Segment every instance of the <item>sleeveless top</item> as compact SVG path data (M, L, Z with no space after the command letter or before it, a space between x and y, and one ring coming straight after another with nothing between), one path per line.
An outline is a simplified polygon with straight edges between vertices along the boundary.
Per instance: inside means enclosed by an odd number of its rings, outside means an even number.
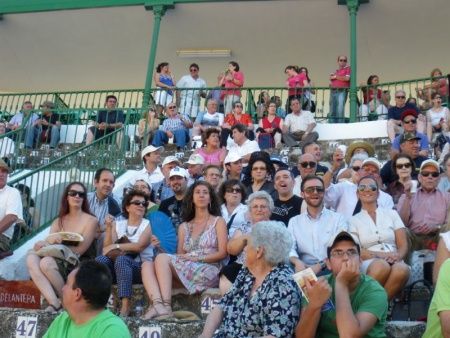
M445 122L449 122L447 121L446 112L446 107L441 107L441 109L439 112L435 112L430 109L430 110L427 111L430 113L431 124L434 126L438 124L439 124L441 118L443 118Z
M220 155L223 154L221 153L227 149L221 148L216 153L208 155L203 152L203 148L199 148L198 151L199 154L204 158L205 162L205 164L215 164L220 163Z
M160 73L160 77L159 78L160 82L161 82L169 86L173 86L174 85L172 77L165 76L164 74ZM172 90L168 90L168 94L173 95L173 91Z
M274 128L278 128L280 127L281 117L276 116L274 120L271 122L269 121L267 117L263 118L262 121L263 129Z

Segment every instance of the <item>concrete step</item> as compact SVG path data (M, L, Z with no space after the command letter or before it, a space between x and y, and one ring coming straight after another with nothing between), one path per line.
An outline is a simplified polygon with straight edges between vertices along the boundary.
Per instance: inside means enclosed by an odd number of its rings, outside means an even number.
M41 338L48 329L55 317L57 316L41 310L31 310L0 308L0 320L3 324L0 327L0 337L32 337ZM148 332L147 337L178 338L190 338L197 337L202 331L204 324L204 320L196 321L188 321L182 322L174 320L166 321L147 320L134 317L129 317L124 320L127 325L133 338L139 338L143 336L145 332ZM425 330L426 324L422 322L388 322L386 326L386 334L387 338L420 338L423 334ZM27 330L22 333L21 329ZM153 332L159 332L152 335Z

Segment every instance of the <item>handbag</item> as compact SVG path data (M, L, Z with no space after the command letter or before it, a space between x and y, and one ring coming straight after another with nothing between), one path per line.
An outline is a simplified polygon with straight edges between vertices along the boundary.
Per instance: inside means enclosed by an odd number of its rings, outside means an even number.
M60 244L52 244L41 247L38 251L31 250L27 253L37 255L40 257L51 257L60 259L65 261L69 263L70 265L75 266L79 264L79 260L78 255L74 253L68 248L64 245Z
M423 279L416 281L403 290L404 299L396 302L395 301L392 310L392 320L397 321L422 321L426 319L433 294L432 285L427 281ZM419 294L414 295L414 299L410 299L413 291L414 290L428 291L426 292L422 292ZM422 283L425 288L420 288L416 287Z
M134 260L140 254L132 251L126 251L119 249L114 249L109 251L106 255L113 262L120 256L127 256L133 259ZM116 244L120 244L131 243L128 238L127 236L123 236L114 243Z

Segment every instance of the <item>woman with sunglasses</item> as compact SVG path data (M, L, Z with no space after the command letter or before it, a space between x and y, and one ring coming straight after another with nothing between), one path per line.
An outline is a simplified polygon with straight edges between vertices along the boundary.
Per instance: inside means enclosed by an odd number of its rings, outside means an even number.
M272 198L274 200L278 199L278 192L274 187L273 180L274 182L275 169L270 159L270 155L263 151L259 151L251 154L247 168L248 171L243 183L247 190L247 193L250 194L257 191L266 191Z
M398 179L390 184L386 192L393 197L395 207L404 191L404 186L406 182L412 180L412 175L415 171L415 166L414 162L412 158L409 154L403 153L398 153L393 157L392 162L392 170L398 175Z
M259 128L256 130L257 136L256 138L258 139L260 133L269 133L273 139L276 148L282 147L281 141L283 125L283 118L276 116L277 108L276 103L271 101L268 105L267 111L268 115L259 121Z
M359 237L361 245L361 257L363 261L361 271L379 282L384 288L390 301L402 290L410 275L410 267L402 261L408 251L408 247L406 229L399 215L395 210L378 208L377 199L379 195L379 190L377 181L373 177L367 176L361 179L357 187L357 195L362 207L360 212L349 219L350 231Z
M53 221L50 228L49 234L61 232L73 232L82 236L83 240L76 246L66 246L79 257L80 261L95 258L95 247L94 242L98 221L96 217L91 213L86 196L86 188L81 182L73 182L66 187L62 195L60 208L58 218ZM49 312L62 312L62 289L69 273L77 267L61 259L50 257L40 257L34 254L29 254L26 259L26 263L31 277L37 287L49 305L45 310ZM54 244L61 244L62 238L58 236L52 236L45 240L36 242L33 249L36 251L43 247Z
M244 249L251 234L252 229L258 222L265 221L269 221L271 215L274 208L274 202L270 195L263 190L250 194L246 202L250 211L249 220L241 223L232 236L228 243L227 248L228 253L237 257L236 261L233 262L222 268L220 272L220 282L219 286L221 295L224 295L229 289L234 282L245 261L245 254Z
M219 196L223 202L221 206L221 210L222 216L227 224L228 233L228 237L231 238L239 225L245 221L245 216L248 211L247 205L243 204L247 197L247 192L244 186L240 181L235 179L231 179L224 182L220 187L219 192Z
M249 132L249 139L254 141L254 125L250 115L248 114L243 114L243 104L239 101L237 101L232 104L232 112L226 115L222 126L221 135L221 142L220 144L222 148L227 146L228 139L232 134L231 127L237 124L243 124L248 128Z
M122 204L124 220L116 221L114 216L108 214L105 219L106 225L106 233L104 241L103 255L96 258L96 260L107 265L113 275L113 280L117 282L118 292L118 296L121 300L121 306L118 315L122 318L128 317L131 311L132 284L142 284L141 266L144 262L153 260L153 246L151 242L152 233L150 223L145 217L149 198L145 192L137 190L130 190L125 194ZM123 251L129 252L130 254L119 256L113 261L108 255L109 252L116 249ZM116 244L118 240L125 237L128 239L129 243Z
M138 128L138 132L141 143L141 148L143 149L152 143L155 131L159 129L160 121L156 115L156 106L152 105L147 108L149 109L142 112L142 119L139 120Z
M431 142L433 133L437 133L449 131L450 113L449 108L441 106L442 96L440 92L432 94L433 107L426 112L427 126L427 136Z
M171 301L172 293L172 285L176 288L185 287L190 294L199 293L206 289L218 286L218 274L221 268L221 261L227 257L226 247L228 238L225 221L220 216L220 210L217 196L210 185L203 181L197 181L189 188L183 201L183 212L182 219L186 221L178 227L178 240L177 253L173 255L162 253L157 256L154 263L146 262L143 267L143 283L152 303L152 307L147 312L144 317L148 319L172 315Z

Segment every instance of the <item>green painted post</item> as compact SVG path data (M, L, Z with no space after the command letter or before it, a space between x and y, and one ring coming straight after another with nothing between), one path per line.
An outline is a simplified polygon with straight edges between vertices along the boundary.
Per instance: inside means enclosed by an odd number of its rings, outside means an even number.
M146 79L144 91L142 107L147 107L149 103L150 95L150 89L152 84L153 70L155 62L156 56L157 46L159 34L161 19L164 15L166 10L166 6L162 5L155 5L150 9L152 9L155 17L154 22L152 41L151 45Z
M356 17L359 7L359 0L347 0L347 4L348 10L350 14L350 54L351 66L350 89L349 95L350 97L350 121L351 123L356 121L357 111L357 87L356 83L357 79L357 46L356 23Z

